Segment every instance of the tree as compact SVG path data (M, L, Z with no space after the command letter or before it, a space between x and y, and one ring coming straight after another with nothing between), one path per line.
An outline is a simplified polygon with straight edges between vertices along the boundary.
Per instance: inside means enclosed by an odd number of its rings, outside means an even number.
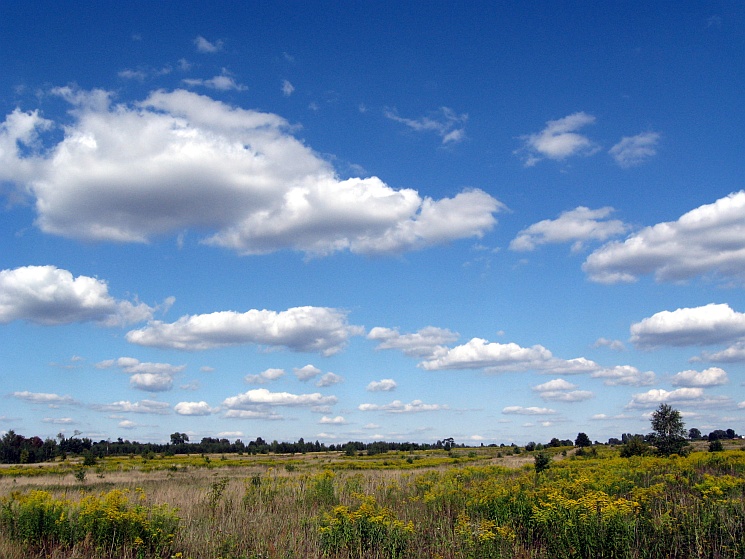
M582 448L584 447L588 447L592 445L591 441L587 434L583 432L579 432L575 440L575 446Z
M549 468L551 461L551 457L548 453L544 452L538 452L534 455L535 473L539 474Z
M620 451L620 456L624 458L628 458L632 456L642 456L648 454L650 450L650 448L644 440L644 438L640 435L627 437Z
M686 438L687 432L679 411L672 408L670 405L662 403L652 414L651 420L651 424L653 431L650 435L650 440L657 450L658 454L665 456L673 454L682 454L688 445Z
M171 444L176 445L183 444L189 441L189 436L185 433L176 432L170 435Z
M688 434L688 438L692 440L697 440L702 438L702 434L700 430L697 428L690 428Z

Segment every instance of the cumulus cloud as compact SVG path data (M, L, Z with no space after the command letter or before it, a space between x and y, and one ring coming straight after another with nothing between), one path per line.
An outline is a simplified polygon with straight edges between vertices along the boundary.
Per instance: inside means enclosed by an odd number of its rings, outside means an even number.
M310 364L309 364L299 368L295 368L293 371L295 375L301 382L305 382L321 374L322 371L316 367Z
M656 148L660 138L660 134L655 132L647 132L629 137L623 137L620 142L612 147L609 152L619 166L626 168L632 167L640 164L657 153Z
M610 206L594 210L581 206L573 210L564 212L556 220L544 220L534 224L518 233L517 237L510 242L509 249L516 251L532 251L539 245L552 243L573 243L572 250L576 251L581 250L587 241L605 241L609 238L627 232L628 226L619 220L609 220L605 219L614 211Z
M150 400L144 400L137 402L131 402L127 400L123 400L107 404L94 404L90 407L98 411L121 413L125 412L147 414L166 415L170 413L170 405L165 402Z
M283 369L271 368L257 374L249 374L244 377L245 381L250 384L263 384L275 380L284 376L285 372Z
M327 372L319 378L319 380L315 383L317 387L326 387L334 385L340 383L344 381L343 377L332 372Z
M449 410L448 405L437 404L426 404L420 400L414 400L409 403L404 403L399 400L394 400L392 403L382 405L366 403L361 404L357 407L361 411L380 411L393 414L412 413Z
M52 407L56 407L60 405L70 405L76 403L74 399L67 395L62 396L54 393L44 393L25 391L18 391L11 394L14 398L20 399L35 404L44 404Z
M674 311L661 311L630 326L631 340L638 347L649 348L664 346L673 346L682 347L694 345L709 345L732 342L745 335L745 314L734 311L726 304L709 304L704 306L692 308L680 308Z
M529 168L545 158L560 161L572 156L583 155L591 155L597 152L599 148L587 137L576 132L580 129L595 122L595 117L583 112L578 112L560 119L547 121L546 126L542 131L520 137L524 142L523 147L514 153L524 157L524 165Z
M208 40L202 36L197 36L194 40L194 44L198 52L211 54L216 53L222 50L224 46L223 40L219 40L212 42Z
M40 153L22 154L17 149L18 140L30 141L51 124L34 113L11 113L0 130L0 164L0 177L34 198L38 227L45 232L83 240L145 243L160 236L180 234L191 229L206 233L200 242L233 250L240 254L264 254L290 248L317 257L341 251L365 254L397 254L465 238L481 237L496 224L495 214L505 206L481 189L466 189L449 198L431 199L411 189L394 189L377 177L340 179L330 164L293 136L288 122L274 114L237 108L189 91L156 91L140 103L111 106L108 93L81 92L67 88L62 96L75 105L61 141Z
M702 358L707 361L722 363L728 363L741 362L745 361L745 341L740 341L721 351L713 352L702 352Z
M402 334L396 329L380 327L374 327L368 334L367 338L379 342L376 349L380 350L387 349L396 349L411 357L431 357L447 350L446 345L456 341L460 335L449 330L430 326L413 333Z
M272 411L242 410L231 409L226 411L225 418L238 419L275 420L283 420L282 416Z
M577 402L589 399L594 396L591 391L576 390L577 386L563 379L559 378L537 385L532 388L543 400L550 401Z
M185 369L186 365L181 365L177 366L166 363L141 362L135 358L127 357L123 357L116 360L109 360L100 362L96 364L96 368L103 369L115 366L119 367L124 373L131 375L130 380L130 385L136 389L153 392L167 391L172 389L174 377Z
M366 390L372 392L386 392L395 390L397 388L397 384L394 379L382 379L379 381L372 381L367 385Z
M551 352L543 346L537 345L530 348L524 348L514 343L502 344L478 338L474 338L465 344L449 349L437 357L424 361L419 365L426 370L464 369L511 370L523 370L533 368L542 368L552 357Z
M24 320L35 323L47 325L68 324L78 322L94 322L104 326L120 326L150 320L156 309L143 303L116 300L109 294L107 282L87 276L74 277L71 272L49 265L47 266L28 266L0 271L0 323L7 323L17 320Z
M321 424L339 425L343 425L347 424L347 420L342 416L331 417L323 416L318 423Z
M412 130L419 132L434 132L441 138L443 146L450 143L457 143L465 139L465 125L468 119L468 114L459 114L447 107L441 107L439 110L428 116L417 119L412 119L400 117L395 109L385 109L384 114L387 118L405 125Z
M41 422L48 423L58 425L71 425L76 423L72 418L68 417L63 417L61 418L43 418Z
M646 392L632 395L632 400L627 404L626 408L652 408L657 406L661 403L684 405L693 405L697 407L706 407L726 405L731 403L729 398L721 396L706 396L702 387L685 387L669 391L662 389L652 389Z
M131 343L146 346L184 350L204 350L212 348L246 344L253 344L287 348L294 351L307 352L318 352L324 355L331 355L340 352L351 336L364 334L362 327L348 325L347 313L337 309L305 306L292 308L281 312L253 309L243 313L225 311L200 315L184 316L172 324L154 320L141 329L129 331L125 338Z
M123 420L118 423L118 426L124 429L134 429L137 425L136 423L130 420Z
M226 409L233 410L256 410L260 411L261 407L270 406L308 407L335 404L338 399L334 396L324 396L320 393L304 394L294 394L286 392L271 392L266 389L262 388L248 391L242 394L224 399L223 405Z
M728 383L728 378L727 374L723 369L716 367L712 367L702 371L688 370L680 372L674 375L672 379L673 386L690 387L709 387L722 385Z
M556 410L549 408L532 407L514 406L508 406L502 409L502 414L527 415L552 415L557 413Z
M608 386L645 386L653 384L656 378L655 373L651 371L642 372L635 367L627 365L621 365L602 369L595 371L590 375L594 378L600 378L604 379L604 384Z
M604 283L632 282L644 275L653 274L657 282L686 280L696 276L709 275L732 279L742 282L745 278L745 191L738 191L718 200L712 204L703 205L681 216L677 221L660 223L643 229L622 241L611 241L590 254L583 265L583 269L593 281Z
M186 416L204 416L209 415L214 412L211 407L204 401L197 402L179 402L174 407L175 414Z

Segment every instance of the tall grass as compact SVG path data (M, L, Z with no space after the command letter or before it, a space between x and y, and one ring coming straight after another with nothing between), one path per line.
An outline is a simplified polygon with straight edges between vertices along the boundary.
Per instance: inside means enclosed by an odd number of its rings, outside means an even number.
M493 452L481 451L461 462L448 455L421 454L418 460L406 453L375 456L402 467L370 468L371 460L338 456L249 460L219 468L220 460L179 463L175 467L125 471L111 468L104 460L102 474L88 476L82 483L60 475L22 479L37 488L14 489L9 479L0 485L0 494L5 494L0 515L0 556L14 559L34 556L87 559L95 557L201 559L278 559L324 557L336 559L403 558L477 559L484 558L745 558L745 452L732 450L717 453L695 452L686 457L621 459L615 450L603 448L594 456L561 458L556 450L547 468L537 474L531 453L522 454L523 465L506 468ZM412 464L442 459L438 467L411 469Z

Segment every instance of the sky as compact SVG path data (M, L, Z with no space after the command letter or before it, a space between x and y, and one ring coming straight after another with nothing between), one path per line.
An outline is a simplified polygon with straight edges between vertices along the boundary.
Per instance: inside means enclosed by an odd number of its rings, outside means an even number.
M745 58L745 4L732 2L397 2L26 2L6 0L0 11L0 432L168 443L172 432L234 440L404 441L431 442L450 437L466 445L541 442L587 433L593 441L650 431L649 414L663 402L679 409L688 428L745 430Z

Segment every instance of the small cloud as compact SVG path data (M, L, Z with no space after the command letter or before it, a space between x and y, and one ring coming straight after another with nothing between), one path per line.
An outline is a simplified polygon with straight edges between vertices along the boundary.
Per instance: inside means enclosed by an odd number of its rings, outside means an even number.
M346 425L347 423L346 419L342 416L332 417L324 416L319 420L319 424L342 425Z
M557 414L556 410L549 408L532 407L514 406L508 406L502 409L502 414L529 415L548 415Z
M625 351L625 346L623 342L619 340L612 340L602 337L595 341L593 345L594 348L606 347L614 351Z
M247 86L237 83L233 77L230 74L227 69L223 68L221 74L210 79L182 79L183 83L192 86L200 86L221 91L227 91L231 90L240 91L244 91L248 89Z
M174 410L178 415L187 416L204 416L209 415L214 412L211 407L204 401L198 402L179 402L174 406Z
M367 385L366 390L372 392L386 392L395 390L397 388L397 384L394 379L382 379L379 381L372 381Z
M404 403L399 400L395 400L389 404L381 405L365 403L359 405L358 408L361 411L381 411L392 414L407 413L413 413L448 410L450 408L446 405L436 404L426 404L420 400L414 400L409 403Z
M404 124L411 129L418 132L433 132L440 136L443 145L451 143L457 143L465 139L465 125L468 119L468 114L458 114L450 108L446 107L442 107L428 116L417 119L412 119L399 117L395 109L384 109L384 116L394 121Z
M569 157L576 156L590 156L597 152L599 147L587 137L576 132L580 129L595 122L595 117L583 112L578 112L560 119L547 121L544 129L537 133L521 136L524 143L523 147L515 151L516 155L524 154L524 166L530 167L546 158L557 161L562 161Z
M689 387L707 387L723 385L729 382L727 374L723 369L716 367L712 367L700 372L693 370L682 371L673 376L672 383L674 386Z
M224 43L221 39L214 42L210 42L210 41L201 36L198 36L194 39L194 43L198 52L203 53L217 53L223 49Z
M650 157L656 155L656 147L660 138L660 134L653 132L648 132L629 137L623 137L622 140L611 148L608 153L612 156L618 165L623 168L629 168L640 164Z
M291 96L295 89L295 87L287 80L283 80L281 89L282 93L285 97L287 97Z
M309 364L299 368L295 368L293 371L295 375L301 382L305 382L319 375L322 371L316 367L310 364Z
M138 425L134 422L129 420L123 420L118 423L118 427L125 429L132 429L136 427Z
M282 369L270 368L258 374L249 374L244 377L245 381L249 384L262 384L281 378L286 372Z
M326 372L316 383L316 387L326 387L334 385L340 383L344 381L343 377L332 372Z

